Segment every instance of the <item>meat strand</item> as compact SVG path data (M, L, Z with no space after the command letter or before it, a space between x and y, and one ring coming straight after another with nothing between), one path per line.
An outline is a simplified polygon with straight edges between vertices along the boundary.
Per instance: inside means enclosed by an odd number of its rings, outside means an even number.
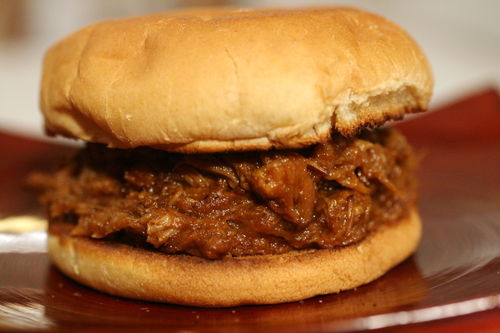
M145 148L125 150L109 149L97 144L90 144L59 170L52 174L34 174L29 178L32 185L42 190L41 200L47 207L50 221L74 223L73 235L97 238L114 237L141 239L143 243L168 253L186 253L207 258L285 253L291 250L313 248L333 248L359 241L380 224L393 222L405 215L415 199L414 169L415 164L411 149L401 135L394 130L383 129L364 133L349 139L335 135L328 142L304 149L261 152L182 155Z

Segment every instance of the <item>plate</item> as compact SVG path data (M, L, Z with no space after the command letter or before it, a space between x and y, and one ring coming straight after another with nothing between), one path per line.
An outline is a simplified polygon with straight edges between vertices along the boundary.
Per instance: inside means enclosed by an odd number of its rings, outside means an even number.
M207 309L134 301L106 295L85 287L65 277L50 265L45 252L23 252L6 249L0 250L0 330L33 329L49 331L81 330L114 331L168 329L178 331L283 331L294 332L317 331L353 331L367 329L396 328L412 332L430 328L453 331L459 329L481 329L493 331L500 326L500 115L498 94L493 90L488 90L426 115L398 125L422 156L420 171L420 207L424 229L422 242L413 256L374 282L350 291L279 305L249 306L221 309ZM0 164L0 216L41 213L31 193L21 189L22 180L30 170L49 167L74 149L35 141L0 132L0 153L7 160Z

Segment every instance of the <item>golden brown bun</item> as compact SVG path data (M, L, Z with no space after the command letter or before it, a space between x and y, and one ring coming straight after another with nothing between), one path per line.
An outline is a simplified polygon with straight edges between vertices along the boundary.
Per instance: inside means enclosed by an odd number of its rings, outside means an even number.
M361 127L379 124L407 113L426 109L433 85L432 75L426 58L414 40L398 26L378 16L354 9L340 8L293 9L253 10L232 9L190 10L98 23L74 33L51 48L45 56L42 82L41 103L47 132L123 148L146 146L181 152L203 152L299 147L326 140L333 129L345 135L355 134Z
M416 212L412 211L409 217L390 225L379 228L360 243L332 250L318 250L296 251L281 255L269 255L211 260L184 255L170 255L105 241L92 240L84 237L72 237L53 226L49 234L48 247L52 262L66 274L79 282L110 294L130 298L196 306L219 307L249 304L270 304L300 300L318 295L335 293L365 284L377 278L409 256L416 249L421 233L420 220Z

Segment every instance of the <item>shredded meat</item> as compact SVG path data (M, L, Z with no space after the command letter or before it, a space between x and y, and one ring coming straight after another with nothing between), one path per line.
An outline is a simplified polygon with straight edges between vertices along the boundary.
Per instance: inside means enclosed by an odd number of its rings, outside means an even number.
M54 174L32 174L29 182L42 190L41 201L46 205L51 223L66 222L75 223L71 234L96 238L128 236L168 253L186 253L207 258L283 253L291 250L311 248L332 248L359 241L380 224L395 222L407 213L415 199L414 172L414 159L410 148L402 136L394 130L365 131L355 138L349 139L336 135L328 142L304 149L262 152L185 155L143 148L125 150L109 149L97 144L90 144Z

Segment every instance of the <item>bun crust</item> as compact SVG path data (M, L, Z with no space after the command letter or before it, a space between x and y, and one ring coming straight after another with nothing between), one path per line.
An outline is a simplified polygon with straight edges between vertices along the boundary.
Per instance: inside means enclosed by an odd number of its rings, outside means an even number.
M81 237L72 237L57 224L51 225L48 242L49 255L54 264L67 275L84 284L110 294L136 299L206 307L222 307L249 304L270 304L294 301L319 295L333 293L354 288L372 281L405 259L416 249L421 233L421 223L416 211L412 211L408 217L394 224L381 227L359 243L331 250L318 250L296 251L281 255L269 255L211 260L184 255L171 255L115 243Z
M377 125L408 113L427 109L433 83L429 65L422 51L410 36L396 25L378 16L354 9L340 8L317 8L296 10L247 10L239 9L189 10L97 23L74 33L51 48L45 55L42 80L41 101L47 132L106 144L110 147L126 148L145 146L187 153L278 148L297 148L326 140L333 129L347 136L355 134L360 128Z

